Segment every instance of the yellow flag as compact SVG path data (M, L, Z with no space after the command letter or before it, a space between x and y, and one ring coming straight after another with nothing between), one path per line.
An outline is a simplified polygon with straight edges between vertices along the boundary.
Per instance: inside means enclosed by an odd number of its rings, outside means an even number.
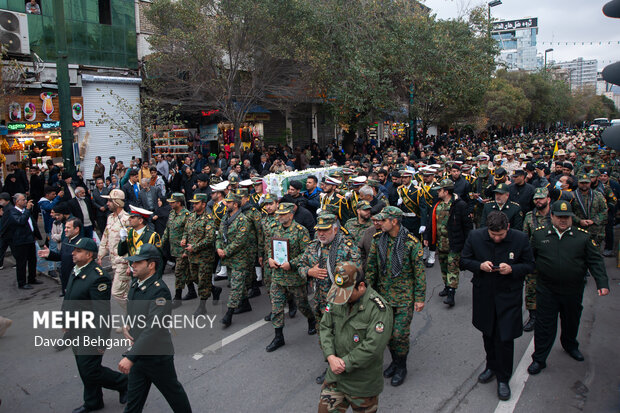
M554 159L555 155L558 150L558 143L557 140L554 147L553 156L552 154L552 159Z

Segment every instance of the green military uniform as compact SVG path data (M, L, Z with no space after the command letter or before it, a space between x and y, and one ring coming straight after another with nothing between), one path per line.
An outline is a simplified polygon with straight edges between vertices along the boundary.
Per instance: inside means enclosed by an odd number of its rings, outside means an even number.
M215 264L215 244L216 230L214 218L206 207L202 214L198 214L194 211L188 216L183 235L186 245L192 245L192 252L187 252L191 276L193 280L198 280L198 294L201 300L205 300L209 298L214 287L212 283L212 275ZM209 197L205 194L195 194L193 198L190 202L207 202ZM214 300L219 299L219 291L222 290L218 287L217 299L214 291Z
M307 278L300 275L295 264L295 258L301 255L310 241L308 230L293 220L289 226L285 227L278 222L270 231L270 238L266 241L269 257L274 257L274 253L271 238L275 237L288 240L288 259L291 269L287 271L280 267L273 268L270 291L270 295L272 307L272 323L275 329L284 327L284 308L288 300L288 296L294 297L300 311L309 320L316 320L308 303L306 286ZM275 214L284 214L293 213L294 205L290 203L281 203Z
M271 284L271 277L272 269L268 266L269 252L269 241L273 235L273 231L278 223L275 214L270 215L265 212L263 212L261 220L261 232L262 236L259 240L259 253L263 260L263 283L268 293L269 293ZM265 194L263 203L269 203L276 202L277 198L271 194Z
M435 209L437 227L436 234L436 246L442 274L442 278L444 285L450 288L458 289L460 271L459 266L460 254L456 252L450 251L448 233L448 222L450 211L454 198L447 203L442 201L438 203Z
M578 350L577 334L582 310L582 300L588 272L594 279L597 289L609 289L609 283L604 262L597 245L588 232L578 227L570 227L560 234L555 226L542 226L535 229L531 242L536 262L537 278L537 316L535 332L535 350L532 357L543 369L556 337L558 313L561 317L561 340L563 348L570 353ZM568 201L556 201L552 207L552 214L558 216L573 216L573 211ZM534 369L534 375L541 370Z
M392 332L393 315L389 305L371 286L367 286L365 293L353 303L348 302L354 288L356 273L354 264L346 262L338 265L335 277L336 281L330 292L330 301L320 325L321 336L323 337L323 354L328 360L332 355L343 360L345 367L344 373L336 374L329 368L321 391L318 413L345 412L350 405L354 411L375 412L378 408L378 395L383 391L383 380L381 371L383 366L383 354Z
M489 168L479 168L476 172L476 179L472 184L473 192L469 194L472 196L476 193L478 194L479 198L484 199L485 197L485 189L489 187L491 183L491 174ZM475 198L474 207L474 221L480 226L480 224L485 204L479 200Z
M137 319L142 316L147 321L143 324L137 323L129 328L129 333L133 339L133 344L124 356L133 363L128 376L128 401L125 412L141 412L147 399L151 383L157 387L168 402L172 410L176 412L190 412L191 408L187 395L183 387L177 378L173 359L174 350L169 329L162 325L167 317L171 317L171 294L165 282L154 274L142 281L137 278L133 280L128 296L128 316ZM125 258L131 262L141 261L151 259L160 259L160 254L152 245L144 244L135 255ZM158 266L163 266L161 260Z
M327 245L321 245L320 240L314 240L309 243L303 254L295 258L292 263L298 270L300 275L305 278L308 278L308 270L318 264L319 268L326 268L328 272L328 276L323 279L315 279L310 277L314 284L315 289L313 310L315 314L315 318L320 322L322 316L325 310L327 294L332 285L336 264L345 261L352 262L356 265L361 265L359 249L345 234L339 230L333 241ZM315 230L325 230L331 228L336 222L336 215L326 214L318 217Z
M391 369L386 375L390 377L395 375L397 366L401 369L400 375L393 381L392 385L400 385L406 374L406 361L410 348L410 328L413 315L414 303L424 303L426 291L426 280L422 245L416 237L401 226L398 235L394 237L387 233L381 232L374 235L369 254L366 270L366 277L369 285L381 294L392 309L394 315L392 336L388 346L393 359ZM401 216L402 212L395 207L386 207L377 219L393 219ZM403 251L399 261L397 251Z
M574 221L576 225L580 224L581 220L592 220L594 223L587 228L588 231L599 246L605 238L605 227L608 217L608 210L607 203L604 196L598 191L590 189L585 194L579 189L574 192L572 204L572 209L575 215ZM578 178L580 182L585 181L590 182L589 175L582 175Z
M346 223L345 227L349 233L350 236L356 245L359 245L364 232L368 227L373 226L373 224L370 219L363 223L360 223L358 217L349 219ZM367 201L362 201L357 204L358 209L366 210L370 210L372 208Z
M490 201L484 204L480 222L480 227L485 227L488 214L492 211L499 211L504 213L508 218L510 228L518 230L523 230L523 213L518 203L512 201L508 201L502 207L495 201ZM498 184L502 186L506 184Z
M251 224L246 216L239 209L231 216L228 210L222 220L216 239L216 249L222 249L225 253L225 257L221 259L222 265L226 266L228 270L231 287L228 304L228 308L235 309L239 307L242 301L247 300L247 291L245 287L245 279L248 266L248 235ZM231 201L240 202L239 197L230 192L226 199L227 202Z
M127 394L127 376L102 366L103 353L99 353L96 348L84 346L83 336L92 339L109 339L110 330L98 320L110 317L111 279L94 260L80 268L75 267L69 279L61 310L70 312L79 311L88 311L94 314L95 329L86 328L72 329L64 336L68 338L78 338L81 345L73 348L74 354L80 377L84 386L83 396L84 400L84 407L89 410L97 410L103 408L102 387ZM93 252L95 258L99 249L92 239L82 238L72 247Z
M250 223L248 233L248 249L246 250L248 267L245 271L246 277L245 281L246 289L254 288L254 295L260 295L260 290L257 286L257 282L255 268L258 264L259 244L259 240L263 238L261 221L262 217L261 211L249 201L249 195L247 189L239 189L234 192L242 198L247 197L248 201L240 208L242 212L246 217Z
M176 258L175 271L175 290L183 289L188 283L195 282L199 280L190 278L191 274L189 270L189 262L184 250L180 245L183 235L187 219L190 213L186 208L182 208L178 213L171 209L166 228L162 237L162 245L169 245L171 255ZM173 193L168 201L169 203L177 202L181 202L185 199L183 193Z

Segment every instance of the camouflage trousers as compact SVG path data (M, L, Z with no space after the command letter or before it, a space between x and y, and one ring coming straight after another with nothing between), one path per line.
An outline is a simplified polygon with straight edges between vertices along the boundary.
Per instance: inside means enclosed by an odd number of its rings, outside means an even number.
M211 260L202 260L197 262L190 262L189 265L190 278L192 282L198 282L198 294L201 299L207 299L210 297L213 286L212 281L212 276L214 264Z
M256 272L255 267L258 266L257 254L256 250L252 248L248 250L248 254L249 258L247 263L248 267L246 277L245 284L247 289L250 289L254 281L257 281L257 276Z
M442 276L443 281L445 285L451 288L458 289L460 271L459 267L460 255L459 253L451 252L445 252L439 251L438 254Z
M247 299L246 276L248 265L243 262L235 264L234 267L229 264L227 267L229 280L231 288L229 295L228 308L238 308L240 305L242 300Z
M527 310L536 310L536 273L532 273L525 276L525 304Z
M368 397L359 397L348 395L339 391L336 387L335 383L324 383L321 390L319 406L318 407L318 413L345 413L350 406L353 412L368 413L373 413L378 411L378 396Z
M185 257L176 257L176 262L174 271L175 275L175 289L182 289L188 284L192 282L197 282L198 280L194 278L190 271L189 259L186 255Z
M125 311L127 307L127 298L131 282L131 275L127 275L128 263L127 261L119 257L111 256L113 273L113 277L111 289L111 295Z
M273 282L271 285L270 295L272 308L272 324L274 328L279 328L284 326L284 310L288 300L292 296L296 301L299 311L308 319L315 318L308 302L305 285L303 286L283 286Z
M413 306L408 306L406 307L392 307L393 313L393 326L392 335L388 344L388 347L395 356L401 357L405 357L408 355L410 347L410 333L413 314Z
M268 264L263 266L263 283L266 288L267 294L270 294L271 283L272 271ZM263 263L267 262L264 259Z
M323 314L324 314L327 303L327 294L331 287L331 281L329 276L322 280L317 279L313 279L315 290L313 300L313 309L317 325L320 324L321 319ZM317 328L317 333L319 340L319 346L320 344L320 329Z

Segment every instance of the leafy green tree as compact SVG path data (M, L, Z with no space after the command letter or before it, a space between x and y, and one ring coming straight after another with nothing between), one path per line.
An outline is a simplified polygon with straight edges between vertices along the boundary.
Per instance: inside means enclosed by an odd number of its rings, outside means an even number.
M488 119L488 125L504 128L518 126L522 124L530 113L531 109L531 104L524 94L523 90L510 84L508 81L502 78L494 78L491 82L488 90L485 95L485 115Z

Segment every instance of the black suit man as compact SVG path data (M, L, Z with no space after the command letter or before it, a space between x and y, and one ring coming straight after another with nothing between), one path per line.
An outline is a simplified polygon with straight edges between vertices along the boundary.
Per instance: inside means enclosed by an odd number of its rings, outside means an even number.
M83 235L88 238L93 238L93 229L95 221L95 213L93 204L91 199L86 196L86 190L82 187L77 187L75 190L76 197L70 200L68 203L71 213L75 217L79 218L83 224Z
M123 185L122 189L125 194L125 203L124 207L126 212L130 212L130 206L139 206L139 200L138 195L140 189L138 183L139 178L139 174L137 170L134 169L129 172L129 180Z

